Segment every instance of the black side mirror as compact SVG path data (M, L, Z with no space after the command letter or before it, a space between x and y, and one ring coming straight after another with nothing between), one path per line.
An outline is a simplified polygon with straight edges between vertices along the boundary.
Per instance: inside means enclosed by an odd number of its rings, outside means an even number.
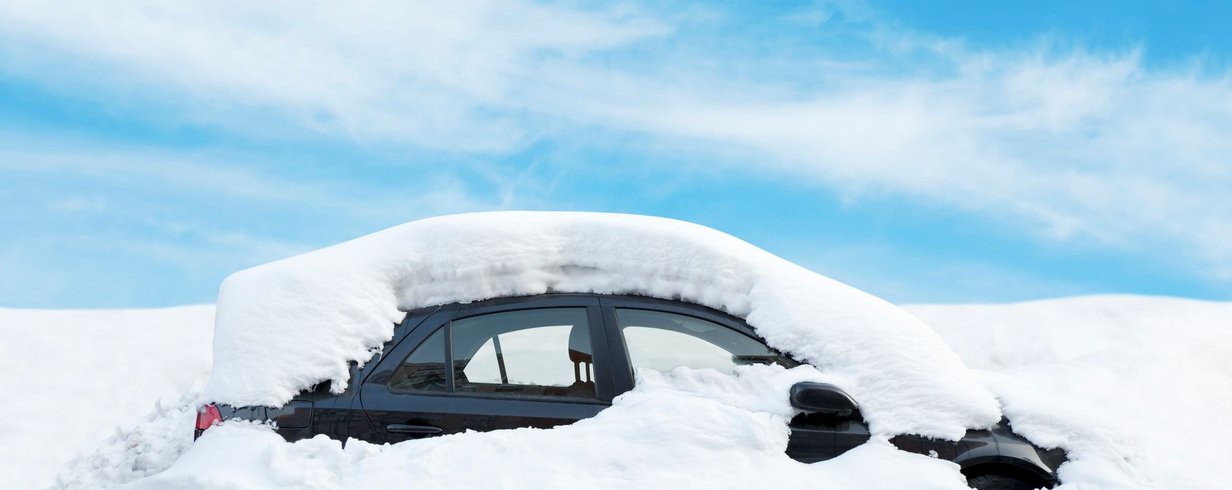
M790 393L790 402L792 406L801 410L822 415L843 418L848 418L858 411L858 405L845 391L831 384L812 382L799 382L792 386Z

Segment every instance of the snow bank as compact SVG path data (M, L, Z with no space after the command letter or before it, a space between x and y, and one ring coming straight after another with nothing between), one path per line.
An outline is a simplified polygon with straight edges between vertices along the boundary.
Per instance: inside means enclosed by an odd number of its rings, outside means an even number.
M55 311L0 308L0 481L5 488L41 488L51 484L54 476L78 451L90 449L117 430L127 431L161 399L169 405L195 383L203 383L210 370L213 306L192 306L151 310L75 310Z
M96 489L109 488L162 472L172 466L180 456L192 447L198 396L198 392L191 390L172 405L164 406L162 402L157 403L155 410L142 418L129 428L117 427L114 434L92 450L74 457L64 469L56 475L53 489Z
M1059 471L1065 483L1103 488L1215 489L1227 487L1227 465L1232 459L1232 420L1232 303L1129 296L1101 296L1000 305L944 305L908 307L927 321L973 366L989 369L980 378L999 398L1014 430L1040 445L1066 447L1072 460Z
M546 431L526 430L454 436L379 447L353 441L343 450L337 442L321 440L285 443L261 426L227 425L191 446L191 404L168 403L140 421L124 423L118 434L64 468L57 488L107 488L122 484L143 488L257 487L348 488L398 477L397 488L411 481L428 488L475 486L470 477L513 472L513 477L483 482L512 487L538 473L585 487L653 486L656 480L690 488L683 474L720 488L772 485L807 477L811 488L921 488L895 478L916 475L942 489L957 475L950 465L902 453L875 442L837 459L808 467L776 458L785 387L794 380L826 375L787 371L768 378L721 379L699 373L643 376L638 388L594 420ZM932 324L969 364L984 369L976 374L1004 400L1015 429L1042 444L1069 446L1072 460L1061 469L1066 489L1116 488L1217 489L1226 487L1225 464L1232 459L1225 441L1232 440L1232 376L1227 355L1232 334L1232 304L1147 297L1116 296L1076 298L1005 305L934 305L906 307ZM39 488L52 483L52 463L69 459L73 445L111 433L116 422L136 420L162 393L189 390L195 375L208 367L209 353L200 348L212 315L208 306L179 309L143 311L36 312L0 309L0 382L6 391L0 436L0 470L7 488ZM116 402L124 407L48 412L48 407L78 407L84 398L67 388L86 373L96 385L119 388L85 395L90 400ZM539 453L570 455L566 465L559 459L540 460ZM140 370L116 359L143 359ZM473 455L481 455L494 466L477 467ZM662 447L667 436L689 442ZM739 461L745 458L764 469L758 473ZM752 444L749 454L733 452L739 444ZM465 472L443 471L454 464Z
M824 369L859 401L872 431L880 435L912 433L957 440L967 428L991 426L1001 417L995 400L930 328L898 307L783 260L731 236L702 226L668 219L626 215L579 213L506 212L457 215L416 221L338 245L236 273L225 280L220 291L214 342L215 366L204 396L210 400L239 405L281 405L307 386L331 379L336 390L345 388L348 361L366 362L392 336L393 326L408 309L437 304L549 292L631 293L698 303L743 317L772 345Z
M354 440L343 445L324 436L288 444L267 427L243 422L226 424L208 431L172 469L127 487L132 489L263 488L331 489L342 488L500 488L523 489L556 488L724 488L966 489L954 463L899 451L883 441L868 444L824 464L807 465L793 461L784 454L788 438L787 421L794 413L784 393L797 381L820 379L820 373L808 366L787 370L777 366L742 366L735 377L708 370L679 369L666 375L650 371L639 372L639 385L597 416L551 430L523 429L453 435L390 445L374 445Z

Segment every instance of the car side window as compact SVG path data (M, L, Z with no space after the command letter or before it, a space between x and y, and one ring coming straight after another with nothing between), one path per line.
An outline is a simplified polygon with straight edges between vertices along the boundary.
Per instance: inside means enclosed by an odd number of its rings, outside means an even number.
M389 388L394 391L414 391L447 392L447 375L446 344L445 339L447 326L439 329L431 335L412 352L395 370L389 381Z
M455 320L432 335L402 363L391 378L389 387L396 391L448 391L448 374L453 376L454 392L539 397L597 398L593 372L593 356L586 308L544 308L494 313ZM446 328L452 343L453 369L449 372L445 371Z
M634 369L643 368L666 372L679 367L699 369L709 368L728 374L734 373L734 366L749 364L778 364L788 367L796 366L795 362L771 349L760 341L728 327L704 320L684 315L648 310L616 308L617 323L625 342L631 365Z

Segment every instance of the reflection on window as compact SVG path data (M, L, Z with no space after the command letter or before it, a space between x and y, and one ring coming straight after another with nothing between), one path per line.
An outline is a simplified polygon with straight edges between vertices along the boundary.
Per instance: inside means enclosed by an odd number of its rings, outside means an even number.
M593 358L585 308L557 308L505 312L468 318L452 322L456 388L459 392L516 394L537 396L596 397L593 376Z
M401 364L390 380L391 389L407 391L447 391L444 331L450 329L454 367L452 373L456 392L502 394L517 396L569 397L595 399L596 393L593 378L593 355L585 308L548 308L497 313L456 320L432 335Z
M392 376L389 383L391 389L398 391L432 391L443 392L447 390L447 376L445 352L445 328L440 328L427 339L399 365Z
M666 372L678 367L686 367L696 369L714 369L723 373L732 374L736 365L774 363L789 367L796 365L793 361L770 349L759 341L727 327L692 317L664 312L630 309L617 309L617 322L624 338L632 367L652 369Z

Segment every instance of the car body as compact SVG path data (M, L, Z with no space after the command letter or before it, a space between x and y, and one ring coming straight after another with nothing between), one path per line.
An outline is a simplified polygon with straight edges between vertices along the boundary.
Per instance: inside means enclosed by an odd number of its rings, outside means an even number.
M599 414L618 395L633 389L635 368L666 370L681 366L729 371L738 364L773 363L791 367L800 363L768 347L742 319L695 304L636 296L585 294L545 294L430 307L408 312L378 357L351 371L351 382L343 393L334 394L324 382L279 408L206 405L198 418L197 435L220 419L236 418L273 421L282 437L292 441L322 434L343 441L350 437L377 443L390 443L469 430L482 431L528 427L550 428ZM998 488L1049 488L1057 482L1056 469L1065 459L1064 451L1039 449L1011 431L1004 419L990 430L971 430L959 441L942 441L916 436L897 436L891 440L900 449L954 461L972 481L996 481L1017 484ZM792 420L787 456L809 463L833 458L868 441L870 434L855 401L835 387L818 383L798 383L790 395L793 405L805 411Z

